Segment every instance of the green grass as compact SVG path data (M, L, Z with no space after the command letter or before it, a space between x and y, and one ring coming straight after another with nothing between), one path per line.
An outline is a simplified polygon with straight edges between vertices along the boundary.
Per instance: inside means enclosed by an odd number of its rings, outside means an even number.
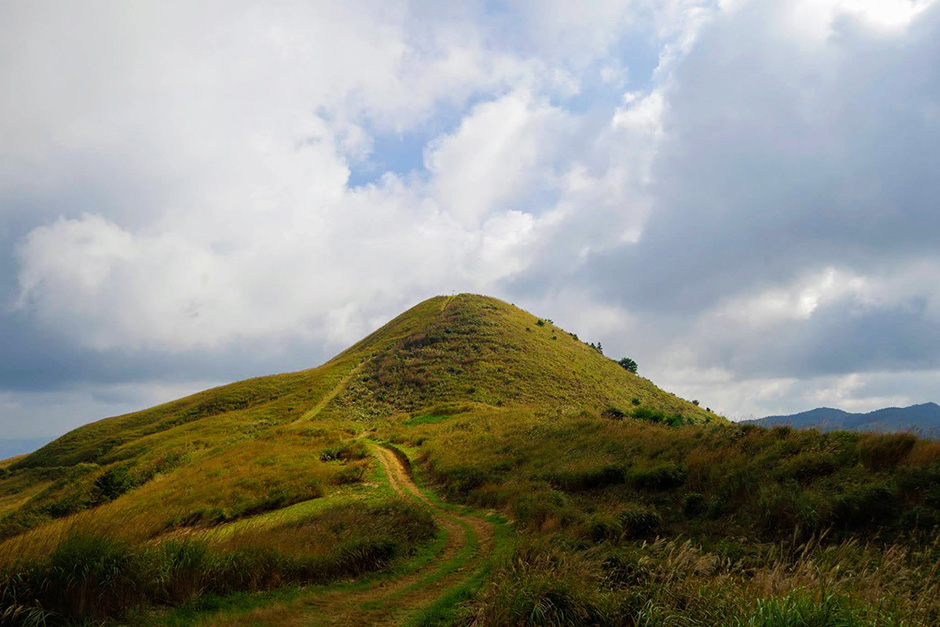
M808 431L773 432L763 429L714 425L673 427L632 420L611 420L587 413L546 415L527 409L502 407L467 411L449 422L412 425L390 422L377 432L407 449L426 475L426 483L453 500L512 512L522 526L580 526L594 512L616 515L627 503L653 507L665 517L665 531L707 539L731 534L762 542L827 533L833 541L862 532L885 541L923 532L929 536L940 509L940 466L936 457L937 443L918 440L890 470L865 464L872 439L894 437ZM697 506L688 506L690 495Z
M0 611L24 606L74 620L85 617L98 620L121 615L146 603L183 603L207 594L225 595L233 592L265 590L298 583L323 583L379 570L410 554L434 537L434 524L425 510L398 501L369 505L343 502L309 517L277 525L247 528L224 536L206 539L170 539L155 545L137 545L102 535L75 532L63 540L48 557L20 563L13 570L0 573Z
M940 443L906 436L739 427L640 378L551 322L495 299L463 294L424 301L316 369L236 382L163 405L81 427L30 455L0 464L0 571L6 583L0 612L19 606L21 623L36 598L69 615L102 620L86 595L115 594L103 607L106 617L134 611L142 603L169 603L165 618L173 624L289 601L297 591L348 573L361 575L358 582L329 585L352 590L414 570L430 560L444 538L429 531L416 502L406 507L409 514L386 509L396 498L361 434L366 431L408 453L416 481L431 501L454 513L496 509L507 521L496 532L519 534L516 545L497 537L497 555L483 573L465 579L412 618L419 625L475 620L483 624L569 624L786 625L829 611L846 625L940 624ZM192 599L182 574L170 599L147 573L167 559L156 548L184 537L205 547ZM80 548L91 552L81 559L93 566L82 586L57 600L42 597ZM471 557L475 540L469 537L464 552L418 583L424 586L449 576ZM130 564L145 575L130 583L106 577L126 577ZM369 546L378 559L355 564ZM332 575L319 579L309 574L313 564ZM253 574L239 580L232 563ZM387 525L397 519L402 535Z
M244 615L252 610L279 604L287 604L302 596L326 590L353 592L364 590L384 581L390 581L411 574L431 561L440 553L446 540L446 534L439 529L433 540L421 547L409 557L397 561L385 570L365 575L354 580L325 585L286 586L273 590L258 592L237 592L223 595L207 594L162 613L149 611L136 615L136 620L143 624L185 627Z
M468 610L464 605L473 598L491 572L493 565L503 563L509 558L515 542L515 534L502 517L490 516L490 521L494 523L495 533L495 548L482 569L452 589L407 621L407 625L414 627L433 627L457 624L459 620Z
M343 444L367 422L378 425L391 416L405 416L405 425L461 423L470 412L502 407L523 407L539 411L576 410L600 411L613 405L626 407L636 397L644 409L701 421L721 419L659 389L548 323L536 327L533 315L491 298L461 295L421 303L322 366L299 372L258 378L219 387L144 411L99 421L75 430L0 470L0 541L55 520L98 509L104 517L128 518L135 510L153 523L140 533L155 535L167 527L225 522L329 494L337 484L355 480L366 469L338 467L326 452ZM101 483L114 472L126 472L129 481L117 492L102 496ZM312 447L320 449L321 458L314 461ZM317 412L314 420L305 420L313 407Z
M735 627L873 627L877 625L899 625L896 621L878 616L867 618L853 609L850 599L830 594L822 594L821 598L797 593L757 601L747 616L738 620Z
M288 586L262 592L239 592L226 595L208 594L200 596L173 609L162 616L142 615L134 617L137 623L151 625L165 625L169 627L186 627L199 624L210 617L243 614L253 609L276 603L289 603L302 594L303 588L295 586Z

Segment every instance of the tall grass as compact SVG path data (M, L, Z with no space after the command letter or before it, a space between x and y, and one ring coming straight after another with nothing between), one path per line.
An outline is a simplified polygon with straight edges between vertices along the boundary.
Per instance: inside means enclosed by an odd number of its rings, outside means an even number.
M750 627L872 627L936 625L940 614L940 584L937 580L936 559L912 554L907 548L896 544L884 553L851 541L823 548L818 542L778 547L759 558L733 558L704 550L688 541L662 540L578 550L558 535L528 538L519 544L510 560L495 572L476 604L475 625L668 625Z
M704 539L732 535L763 542L789 538L796 532L803 541L828 530L828 539L837 541L863 533L887 543L901 536L928 540L940 522L940 457L932 454L938 443L906 436L804 431L718 425L670 427L632 419L611 420L596 412L554 413L517 407L477 407L461 413L457 421L409 423L408 417L387 423L379 434L417 448L417 456L444 495L478 505L505 508L525 528L583 525L597 513L616 518L627 503L650 507L662 514L664 534L680 533Z
M129 527L152 535L168 528L216 524L328 495L336 486L360 482L374 461L366 458L362 444L350 438L351 425L300 425L277 433L277 437L259 437L216 442L198 448L199 437L208 438L208 424L182 426L193 438L187 446L168 446L169 442L156 443L137 458L104 466L93 464L57 471L60 476L13 511L0 518L0 557L4 552L3 541L41 526L58 527L57 521L97 518L106 526L111 518L136 521ZM54 472L47 469L27 468L16 472L23 475Z
M352 503L328 509L316 516L271 527L249 526L216 542L196 535L149 543L134 543L84 529L73 529L47 556L26 558L6 563L0 571L0 624L20 625L101 620L123 616L131 609L147 604L181 604L201 595L264 590L297 583L322 583L375 571L406 555L433 537L436 527L426 510L398 502L388 502L375 505Z
M906 436L807 431L719 425L674 426L586 411L571 412L519 407L474 407L447 421L411 421L408 414L388 422L379 433L413 448L417 468L447 497L479 506L502 508L515 522L522 539L514 557L494 573L474 605L476 624L776 626L837 625L865 626L940 625L940 443Z

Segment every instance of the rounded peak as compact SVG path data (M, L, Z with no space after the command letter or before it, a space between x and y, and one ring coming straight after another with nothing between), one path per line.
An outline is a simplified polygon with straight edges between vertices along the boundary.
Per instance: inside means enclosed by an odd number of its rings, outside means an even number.
M443 294L432 297L419 304L445 301L449 303L487 302L507 306L512 306L504 301L492 296L465 292L464 293L450 294L449 295Z
M524 311L514 305L492 296L472 293L461 293L446 295L437 295L420 302L409 309L401 315L406 315L412 312L433 310L442 312L446 310L471 308L480 310L493 309L508 311Z

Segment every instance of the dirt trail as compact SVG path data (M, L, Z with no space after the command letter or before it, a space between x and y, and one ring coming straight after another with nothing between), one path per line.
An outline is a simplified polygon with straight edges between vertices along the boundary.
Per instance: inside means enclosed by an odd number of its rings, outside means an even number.
M314 418L331 402L344 390L350 381L363 367L363 362L357 365L344 376L333 389L328 392L315 406L301 416L296 422L307 422Z
M477 574L486 564L495 546L494 525L481 517L449 512L426 497L415 484L401 460L391 450L375 444L374 451L386 474L393 490L404 498L418 500L429 508L435 520L447 535L444 546L432 559L413 571L395 579L381 579L364 588L350 589L324 589L305 595L285 604L255 609L246 615L231 618L228 622L214 622L210 624L241 625L401 625L448 592Z

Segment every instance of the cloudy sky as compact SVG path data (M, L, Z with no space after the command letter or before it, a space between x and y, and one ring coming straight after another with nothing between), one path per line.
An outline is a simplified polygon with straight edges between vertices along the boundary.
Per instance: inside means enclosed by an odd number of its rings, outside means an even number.
M641 373L664 387L737 419L829 405L855 411L940 399L940 3L906 0L655 0L427 2L54 2L0 1L0 437L52 436L91 420L151 405L219 383L316 365L406 308L434 294L469 291L502 297L639 363Z

